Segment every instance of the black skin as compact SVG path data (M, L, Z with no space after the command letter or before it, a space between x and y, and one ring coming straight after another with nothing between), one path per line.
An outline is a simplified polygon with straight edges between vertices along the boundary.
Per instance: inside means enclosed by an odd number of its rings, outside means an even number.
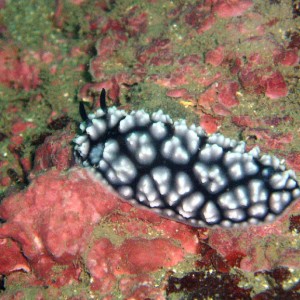
M100 105L101 109L105 112L107 111L106 98L106 92L104 88L102 88L100 96ZM79 109L80 115L83 121L86 121L88 118L88 116L85 109L83 102L81 101L79 104Z

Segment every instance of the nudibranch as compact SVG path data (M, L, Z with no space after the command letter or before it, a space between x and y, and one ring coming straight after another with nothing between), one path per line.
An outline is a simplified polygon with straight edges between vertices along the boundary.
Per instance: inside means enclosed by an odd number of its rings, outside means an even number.
M221 226L226 227L256 224L272 221L300 196L300 190L294 172L286 169L284 161L269 155L261 155L258 146L246 153L244 142L237 142L218 133L208 136L202 128L194 125L188 126L184 120L174 121L160 110L150 115L143 110L139 110L128 113L115 107L106 107L105 91L103 88L100 97L100 108L95 113L87 114L82 103L80 105L80 113L83 120L80 126L82 133L75 138L74 154L77 162L93 170L103 182L109 185L124 199L135 205L140 205L168 218L197 227Z

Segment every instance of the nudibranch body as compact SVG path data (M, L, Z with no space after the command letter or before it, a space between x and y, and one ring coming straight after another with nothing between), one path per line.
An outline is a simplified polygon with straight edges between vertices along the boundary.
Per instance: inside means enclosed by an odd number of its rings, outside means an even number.
M85 167L89 167L100 176L101 180L109 185L124 199L134 204L141 205L171 219L198 227L210 227L216 225L226 227L256 224L272 221L279 215L296 199L300 196L300 191L294 171L286 170L283 160L267 155L261 155L258 146L246 153L244 142L237 142L218 133L208 136L202 128L194 125L188 126L184 120L174 121L160 110L150 115L142 110L127 113L114 107L106 108L105 92L103 88L100 98L101 108L94 113L87 115L82 104L80 110L84 122L79 126L83 133L76 137L74 153L77 161Z

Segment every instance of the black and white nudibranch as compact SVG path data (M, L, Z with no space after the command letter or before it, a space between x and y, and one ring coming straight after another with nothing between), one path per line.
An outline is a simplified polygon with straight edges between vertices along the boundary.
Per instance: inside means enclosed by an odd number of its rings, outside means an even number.
M84 166L92 169L102 181L108 184L124 199L134 204L146 207L168 218L197 227L208 227L217 225L226 227L256 224L272 221L300 196L300 190L294 172L286 169L283 161L270 155L261 155L258 146L246 153L244 142L237 142L218 133L208 136L202 128L194 125L188 126L184 120L174 121L160 110L150 115L143 110L139 110L128 113L115 107L106 108L105 92L103 88L100 98L101 108L92 114L87 114L82 103L79 108L83 122L80 126L82 134L76 137L74 152L76 160Z

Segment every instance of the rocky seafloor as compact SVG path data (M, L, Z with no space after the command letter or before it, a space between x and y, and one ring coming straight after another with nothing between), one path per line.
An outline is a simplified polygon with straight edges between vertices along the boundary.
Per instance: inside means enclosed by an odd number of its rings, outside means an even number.
M99 104L95 101L103 87L108 91L109 105L117 105L129 111L142 108L150 112L161 108L175 118L183 118L201 125L209 134L218 131L227 136L247 141L249 149L257 145L263 150L286 160L288 167L300 173L299 61L300 36L299 29L299 5L298 1L218 0L194 1L70 1L17 1L0 1L0 103L1 107L0 146L0 179L1 191L0 214L0 299L299 299L300 281L300 202L296 202L284 215L271 224L238 229L206 228L195 228L163 218L151 212L134 207L123 201L98 181L86 170L74 163L72 138L77 134L80 117L78 110L79 99L85 101L87 108L92 110Z

